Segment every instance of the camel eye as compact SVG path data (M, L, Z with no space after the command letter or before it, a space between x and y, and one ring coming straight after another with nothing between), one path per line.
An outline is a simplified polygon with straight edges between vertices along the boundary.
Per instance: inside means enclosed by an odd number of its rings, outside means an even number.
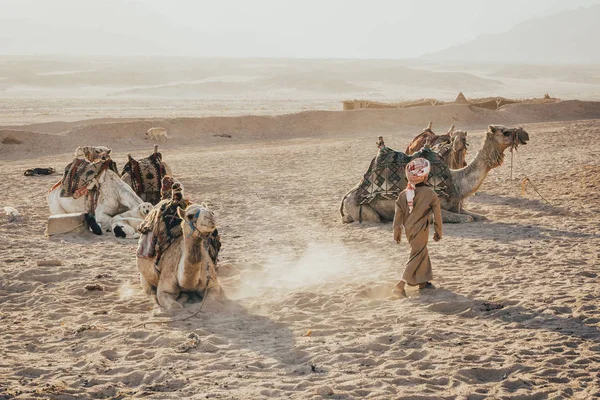
M503 134L505 136L510 136L511 132L509 131L504 131Z
M188 214L187 217L188 220L191 221L193 220L195 215L193 214Z

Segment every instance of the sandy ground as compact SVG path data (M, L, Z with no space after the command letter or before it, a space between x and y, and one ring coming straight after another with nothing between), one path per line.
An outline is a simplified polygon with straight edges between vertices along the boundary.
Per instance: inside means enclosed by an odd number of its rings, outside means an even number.
M491 172L480 191L467 202L466 208L489 216L489 222L445 226L443 241L430 244L437 289L409 293L409 299L395 300L388 297L408 255L408 245L393 243L391 225L341 224L338 208L341 197L359 180L375 153L375 134L385 132L388 146L401 150L417 131L384 124L342 137L328 126L308 137L288 137L275 141L257 134L242 141L215 141L204 147L199 140L187 145L183 139L162 145L162 152L192 199L209 202L217 216L223 243L220 265L221 280L228 300L208 300L199 315L177 323L138 325L167 317L184 318L195 312L200 304L190 304L175 316L160 310L140 289L135 262L136 242L95 235L44 237L48 212L44 196L58 176L23 177L25 168L50 165L60 171L71 159L71 150L82 143L73 138L50 156L40 138L31 151L10 151L24 145L4 145L0 184L0 206L15 206L24 216L15 223L0 215L0 318L2 322L0 370L0 398L274 398L546 399L600 397L600 313L598 309L600 253L600 119L524 124L532 140L518 149L510 179L510 162ZM129 151L140 158L150 150L142 142L120 141L122 122L110 126L111 135L97 134L98 145L106 140L113 148L114 158L121 167ZM58 135L69 126L15 128L15 138L24 130ZM469 132L471 160L485 135L481 128ZM528 176L550 205L528 186L524 195L520 183ZM60 259L62 266L37 266L37 260ZM103 291L84 290L86 284L101 284Z

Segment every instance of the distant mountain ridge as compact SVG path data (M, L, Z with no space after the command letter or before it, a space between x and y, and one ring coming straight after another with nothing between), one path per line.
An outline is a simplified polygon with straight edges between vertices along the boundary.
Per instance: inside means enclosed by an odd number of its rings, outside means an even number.
M423 60L489 62L547 64L600 64L600 46L597 41L600 36L600 4L561 12L545 17L533 19L518 24L505 33L482 35L471 41L436 52L423 55L419 58Z

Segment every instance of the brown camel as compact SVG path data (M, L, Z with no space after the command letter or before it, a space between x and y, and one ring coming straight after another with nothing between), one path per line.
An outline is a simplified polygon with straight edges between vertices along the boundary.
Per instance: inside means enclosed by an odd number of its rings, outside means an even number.
M379 149L378 156L373 159L367 172L356 186L343 197L340 207L342 222L347 223L355 221L375 222L392 221L394 216L396 198L406 185L404 166L414 157L424 157L434 162L438 171L430 173L429 184L441 190L437 193L441 202L443 221L455 223L486 219L485 217L462 209L461 205L464 199L474 194L482 184L489 171L503 164L505 150L526 144L529 139L528 133L521 128L509 128L497 125L490 125L481 148L475 157L465 168L451 169L441 161L440 155L426 147L412 157L385 147L382 136L377 143Z

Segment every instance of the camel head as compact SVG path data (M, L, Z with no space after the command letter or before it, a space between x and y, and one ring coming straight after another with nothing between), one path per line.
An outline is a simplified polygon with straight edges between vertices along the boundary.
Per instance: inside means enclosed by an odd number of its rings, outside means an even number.
M453 149L456 153L462 150L466 150L468 146L467 139L467 133L466 131L456 130L458 131L454 131L450 132L450 137Z
M177 213L182 220L182 224L184 235L189 236L195 232L199 232L199 234L211 234L216 228L215 214L204 205L192 204L185 209L185 211L180 208L177 209Z
M516 128L509 128L499 125L489 125L487 134L488 138L493 139L498 148L501 152L510 147L517 148L520 144L525 145L529 139L528 133L520 127Z

